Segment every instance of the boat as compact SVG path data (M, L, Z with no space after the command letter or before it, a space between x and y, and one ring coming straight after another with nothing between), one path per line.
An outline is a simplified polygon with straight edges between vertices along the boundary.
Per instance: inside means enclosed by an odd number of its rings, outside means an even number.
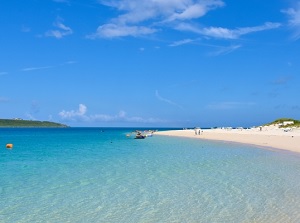
M146 138L146 136L141 134L142 133L138 132L135 137L135 139L142 139Z
M147 137L143 135L142 135L137 135L136 134L135 139L143 139Z

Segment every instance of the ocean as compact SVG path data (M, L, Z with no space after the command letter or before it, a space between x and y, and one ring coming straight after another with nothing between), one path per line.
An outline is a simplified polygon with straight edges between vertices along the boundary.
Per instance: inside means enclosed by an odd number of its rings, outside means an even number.
M227 223L242 222L300 222L300 158L298 154L283 151L262 149L254 146L186 138L179 138L154 135L145 139L136 139L125 135L136 129L121 128L0 128L0 223L33 223L37 222L62 223L73 222L128 223L185 223L214 222ZM6 143L13 143L13 149L6 149Z

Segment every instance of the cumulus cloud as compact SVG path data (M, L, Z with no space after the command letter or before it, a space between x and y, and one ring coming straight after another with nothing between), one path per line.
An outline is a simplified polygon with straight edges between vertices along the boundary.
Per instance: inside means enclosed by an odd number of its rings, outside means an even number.
M99 26L96 33L89 36L88 37L93 39L98 37L109 38L119 37L128 36L133 36L135 37L150 34L154 33L157 31L154 29L141 26L130 26L124 25L108 24L104 24L106 25Z
M79 106L78 110L74 110L68 111L62 110L64 111L59 112L59 116L63 119L70 120L82 119L85 120L90 119L86 116L87 108L84 104L79 104Z
M295 8L291 8L284 10L282 10L282 12L288 15L289 19L288 24L289 22L289 25L294 31L293 37L291 37L295 40L298 40L300 37L300 2L298 2Z
M64 111L66 110L59 112L59 116L64 120L71 121L78 121L95 122L99 121L104 122L114 122L118 121L125 122L146 123L161 123L165 122L164 120L153 118L132 117L127 116L126 112L125 111L121 111L118 113L114 115L104 114L93 114L91 115L87 114L87 106L83 104L79 104L79 108L76 110Z
M48 30L45 34L45 36L49 37L53 37L59 39L63 38L65 36L72 34L73 32L71 28L63 24L61 20L63 19L59 18L58 18L56 22L52 25L58 29L50 30Z
M26 113L25 116L30 120L36 120L36 118L30 113Z

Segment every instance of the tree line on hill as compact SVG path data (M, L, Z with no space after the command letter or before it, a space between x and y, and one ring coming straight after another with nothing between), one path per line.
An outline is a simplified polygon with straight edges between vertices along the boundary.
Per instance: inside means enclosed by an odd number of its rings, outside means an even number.
M13 119L0 119L0 127L57 127L61 128L64 127L68 127L68 126L63 124L47 121L37 121L31 120Z

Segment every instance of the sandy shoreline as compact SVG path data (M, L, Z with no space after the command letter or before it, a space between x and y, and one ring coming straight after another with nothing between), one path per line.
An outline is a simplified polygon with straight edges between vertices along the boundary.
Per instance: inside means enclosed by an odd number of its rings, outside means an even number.
M266 129L262 131L258 129L228 129L206 129L202 130L200 135L196 135L194 129L189 129L187 130L178 130L162 131L154 133L158 135L195 138L209 140L215 140L233 142L248 144L264 147L279 149L284 150L300 153L300 129L295 129L291 131L287 132L281 129Z

